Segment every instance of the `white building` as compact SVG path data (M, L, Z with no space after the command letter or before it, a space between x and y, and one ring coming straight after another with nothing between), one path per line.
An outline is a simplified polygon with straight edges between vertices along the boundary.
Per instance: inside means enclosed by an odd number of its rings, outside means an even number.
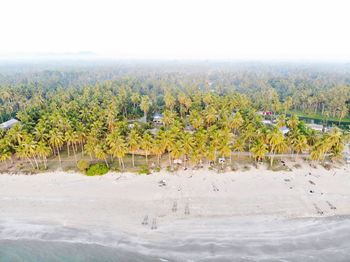
M0 129L6 130L12 128L15 124L20 123L19 121L13 118L1 124L0 125Z
M153 119L153 123L156 125L163 125L163 116L162 114L158 114L158 113L154 115Z

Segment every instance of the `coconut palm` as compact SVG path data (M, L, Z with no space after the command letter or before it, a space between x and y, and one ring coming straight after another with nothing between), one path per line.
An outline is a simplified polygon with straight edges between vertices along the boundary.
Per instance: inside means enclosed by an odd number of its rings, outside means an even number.
M149 133L145 133L143 136L141 143L141 149L144 150L145 153L146 163L148 166L148 156L152 151L152 149L154 141L153 137Z
M161 142L164 146L164 148L168 151L169 165L171 165L171 156L169 152L170 152L172 146L175 141L175 137L174 132L169 131L171 130L167 130L163 132L160 132L158 135L158 136L161 141Z
M191 133L186 132L184 132L181 138L183 147L184 159L184 165L186 168L187 158L188 160L190 153L191 155L195 144L195 143L193 135Z
M288 146L286 142L283 134L278 128L274 128L267 136L267 140L270 147L270 155L271 153L270 160L270 165L272 166L273 164L274 154L282 153L286 151L288 148Z
M63 133L56 128L50 130L49 135L49 139L48 141L53 150L58 156L60 164L61 166L61 161L60 150L62 146L64 143L64 138Z
M194 129L198 129L197 130L204 126L204 120L202 116L198 111L194 110L190 112L189 120Z
M296 115L292 115L287 122L288 127L292 129L293 130L297 128L295 127L297 127L299 123L299 119Z
M161 157L164 153L166 149L163 143L162 144L162 140L158 138L159 139L156 139L153 145L152 151L157 157L158 165L160 168L160 163Z
M50 147L42 141L39 141L36 148L36 154L37 154L39 158L41 158L44 164L45 169L47 169L47 157L50 156L50 155L52 151Z
M264 159L266 154L268 153L268 146L265 144L264 144L262 140L257 140L250 150L253 155L253 156L256 161L260 161Z
M11 152L3 150L1 150L0 153L0 161L5 163L7 169L8 168L8 164L7 161L10 160L11 160L12 156Z
M107 135L106 142L110 149L109 151L113 156L118 158L119 163L119 167L125 168L123 158L127 152L128 148L127 149L127 145L124 139L117 130L116 130L111 133Z
M147 116L148 111L149 112L151 104L151 102L148 96L142 96L141 101L140 107L141 109L144 113L144 117L146 120Z
M100 141L94 148L94 153L96 158L104 161L107 167L109 167L109 165L107 159L107 149L106 145L104 141Z
M132 129L127 138L127 140L128 148L132 155L132 163L133 167L135 167L135 163L134 156L136 151L140 149L141 138L137 131L134 129Z

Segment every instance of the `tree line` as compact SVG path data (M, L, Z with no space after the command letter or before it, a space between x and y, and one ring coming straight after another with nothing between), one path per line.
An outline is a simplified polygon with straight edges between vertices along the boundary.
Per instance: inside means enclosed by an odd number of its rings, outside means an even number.
M87 155L92 159L97 159L109 165L110 159L116 159L121 169L125 168L124 157L130 153L133 165L135 165L134 154L143 154L148 165L150 155L157 156L159 166L162 155L167 155L170 167L175 159L181 159L184 165L197 165L206 161L217 163L219 156L232 161L232 152L251 152L254 159L260 161L266 158L266 154L270 153L269 160L273 163L274 155L287 152L291 154L309 153L312 160L321 161L328 157L334 159L342 157L344 142L347 138L342 130L334 128L328 133L314 132L294 115L287 117L281 110L275 126L263 124L262 117L257 112L256 104L248 95L235 91L220 93L196 84L195 80L177 89L173 86L163 85L163 79L150 82L146 79L125 78L119 81L111 81L94 85L47 88L42 86L10 87L4 90L8 93L6 97L2 96L3 104L9 103L17 108L16 116L22 123L6 131L0 131L0 160L7 162L17 158L27 160L33 169L47 168L47 158L54 156L61 160L61 154L64 149L77 162L77 154ZM155 112L163 113L163 127L153 130L152 117ZM281 132L280 127L287 127L291 130L285 135ZM149 122L137 121L142 116ZM13 94L12 89L19 92Z

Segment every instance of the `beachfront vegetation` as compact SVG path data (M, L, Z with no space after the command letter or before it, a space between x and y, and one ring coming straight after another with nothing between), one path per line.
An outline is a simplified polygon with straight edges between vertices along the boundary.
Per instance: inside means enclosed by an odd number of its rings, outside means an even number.
M94 72L94 84L90 83L84 73L61 73L46 71L35 77L40 81L35 81L29 77L25 81L3 84L0 88L1 117L4 121L13 116L20 120L20 124L0 133L0 160L6 163L20 159L27 161L33 170L47 169L48 159L62 162L62 153L67 154L65 160L74 161L82 171L87 170L87 174L100 170L102 166L83 167L79 159L87 155L92 164L97 161L103 163L103 170L114 168L120 170L135 166L135 156L144 156L144 161L140 170L146 170L151 165L160 166L163 155L168 159L166 165L170 167L174 165L174 160L180 160L183 167L200 165L204 162L217 163L219 158L225 158L230 163L238 161L241 154L250 153L252 158L258 161L268 158L272 164L278 154L289 154L293 157L303 154L313 160L322 162L327 156L331 159L341 158L346 137L341 129L335 127L325 133L310 130L296 115L287 116L287 112L292 109L317 112L341 119L346 118L349 112L350 88L338 74L332 77L337 85L332 82L328 89L324 87L327 82L322 74L318 74L318 80L309 79L307 74L298 72L282 80L277 74L270 76L263 74L259 77L247 71L248 77L241 72L218 72L209 78L207 74L195 72L188 74L172 72L162 72L134 73L127 76L114 75L109 71L100 73ZM258 114L259 110L273 110L276 121L276 125L267 125L262 122L264 117ZM152 122L154 113L163 113L162 125L154 125ZM132 160L128 167L125 163L125 158L129 154ZM113 81L105 81L105 75L109 72ZM285 126L289 131L286 135L280 130ZM155 157L150 164L150 156ZM309 83L311 87L305 88Z
M102 175L106 174L109 170L109 169L105 163L97 163L92 165L87 169L86 174L87 176L91 176Z

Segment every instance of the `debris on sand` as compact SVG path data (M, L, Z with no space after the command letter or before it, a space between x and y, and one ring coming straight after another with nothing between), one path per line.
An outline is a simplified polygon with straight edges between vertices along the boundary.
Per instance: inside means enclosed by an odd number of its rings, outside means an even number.
M172 209L172 212L176 212L177 210L177 203L178 202L174 201Z
M157 222L155 217L152 221L151 231L152 230L158 229L157 228Z
M313 204L316 210L319 215L323 215L324 213L315 203Z
M159 186L161 187L166 186L166 181L164 180L162 180L158 182Z
M185 215L189 215L190 214L189 205L190 204L186 204L185 211Z
M330 208L330 209L334 210L337 208L328 201L326 201L326 202Z
M219 190L215 184L212 184L213 190L214 192L218 192Z
M148 215L146 215L143 220L142 225L148 225Z
M313 185L317 185L311 180L308 181L308 182Z

